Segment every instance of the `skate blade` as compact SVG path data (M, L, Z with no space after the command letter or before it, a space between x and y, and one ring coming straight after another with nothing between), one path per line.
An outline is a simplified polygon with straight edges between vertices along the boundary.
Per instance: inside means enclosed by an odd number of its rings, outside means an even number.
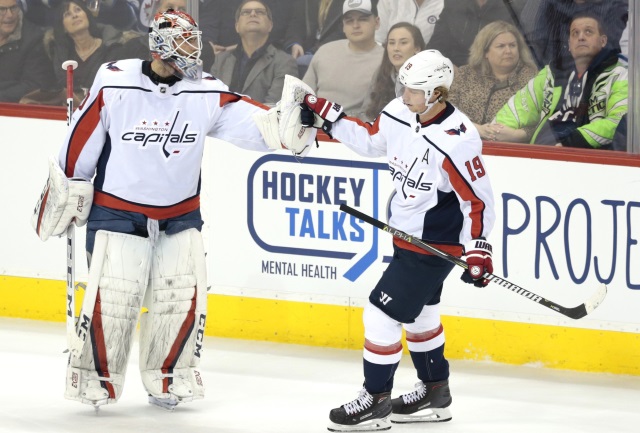
M443 422L450 421L452 418L451 411L447 408L441 408L437 409L426 409L413 414L398 414L392 413L389 420L393 423L401 424L410 423L435 422Z
M95 410L96 413L98 413L101 406L105 405L109 403L109 400L107 399L96 400L82 399L81 402L88 405L92 406Z
M358 432L381 431L387 430L391 429L391 425L389 422L389 416L383 418L375 419L371 420L355 425L344 425L332 423L326 428L332 432Z
M170 399L162 399L151 396L149 396L148 401L150 405L157 407L170 412L173 412L178 403L177 401Z

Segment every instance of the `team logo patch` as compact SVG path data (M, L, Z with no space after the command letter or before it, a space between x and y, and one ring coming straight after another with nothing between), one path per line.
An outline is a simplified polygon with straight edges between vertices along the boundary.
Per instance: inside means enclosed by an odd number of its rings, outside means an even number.
M307 99L310 104L314 104L317 103L317 98L313 95L309 95Z
M482 275L482 271L480 267L478 266L472 266L469 270L470 273L472 277L477 278L481 276Z
M467 130L466 125L463 124L465 123L461 123L459 128L455 128L444 131L449 135L461 135L461 133L465 133Z
M116 61L111 62L107 63L106 67L108 70L118 72L122 71L119 67L115 65Z
M134 126L125 130L119 139L124 143L136 144L141 149L153 148L157 146L161 148L162 152L167 159L173 156L177 156L198 144L198 138L200 133L198 129L192 128L190 123L187 119L178 123L179 111L174 116L173 120L167 119L161 121L157 120L149 121L142 119Z

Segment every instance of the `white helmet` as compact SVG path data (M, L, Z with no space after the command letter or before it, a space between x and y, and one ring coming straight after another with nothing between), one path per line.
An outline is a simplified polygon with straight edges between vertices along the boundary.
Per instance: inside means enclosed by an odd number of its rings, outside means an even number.
M185 12L170 9L156 14L149 30L149 44L151 53L154 59L159 59L173 66L176 76L193 81L199 80L202 75L202 62L200 58L202 47L201 33L194 19Z
M437 50L426 50L418 53L405 61L399 72L398 80L402 86L412 89L423 90L428 101L431 97L435 88L442 86L449 89L453 80L453 65L451 61L445 57Z

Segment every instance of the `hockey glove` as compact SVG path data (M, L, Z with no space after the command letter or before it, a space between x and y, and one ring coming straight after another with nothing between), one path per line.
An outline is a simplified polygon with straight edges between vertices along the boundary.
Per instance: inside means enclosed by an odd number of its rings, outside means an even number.
M470 241L465 247L466 262L468 266L468 270L465 270L461 278L465 283L473 284L477 287L485 287L490 281L482 277L486 273L493 273L492 256L492 246L485 240L480 238Z
M341 105L328 101L323 98L319 98L313 95L309 94L304 97L304 102L301 104L303 108L301 115L301 120L303 125L309 127L313 126L313 127L321 129L330 136L331 129L334 122L346 116Z

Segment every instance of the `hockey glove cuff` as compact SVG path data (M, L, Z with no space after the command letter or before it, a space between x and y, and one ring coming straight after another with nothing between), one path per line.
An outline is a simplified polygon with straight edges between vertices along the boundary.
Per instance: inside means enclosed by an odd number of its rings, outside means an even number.
M486 240L478 238L471 241L465 247L466 260L468 267L464 272L461 278L465 283L473 284L477 287L485 287L490 281L482 277L486 273L493 273L492 254L492 247Z
M346 116L341 105L328 101L323 98L319 98L313 95L309 94L304 97L303 108L301 115L301 120L303 125L308 127L312 126L321 129L330 136L331 129L334 122Z

